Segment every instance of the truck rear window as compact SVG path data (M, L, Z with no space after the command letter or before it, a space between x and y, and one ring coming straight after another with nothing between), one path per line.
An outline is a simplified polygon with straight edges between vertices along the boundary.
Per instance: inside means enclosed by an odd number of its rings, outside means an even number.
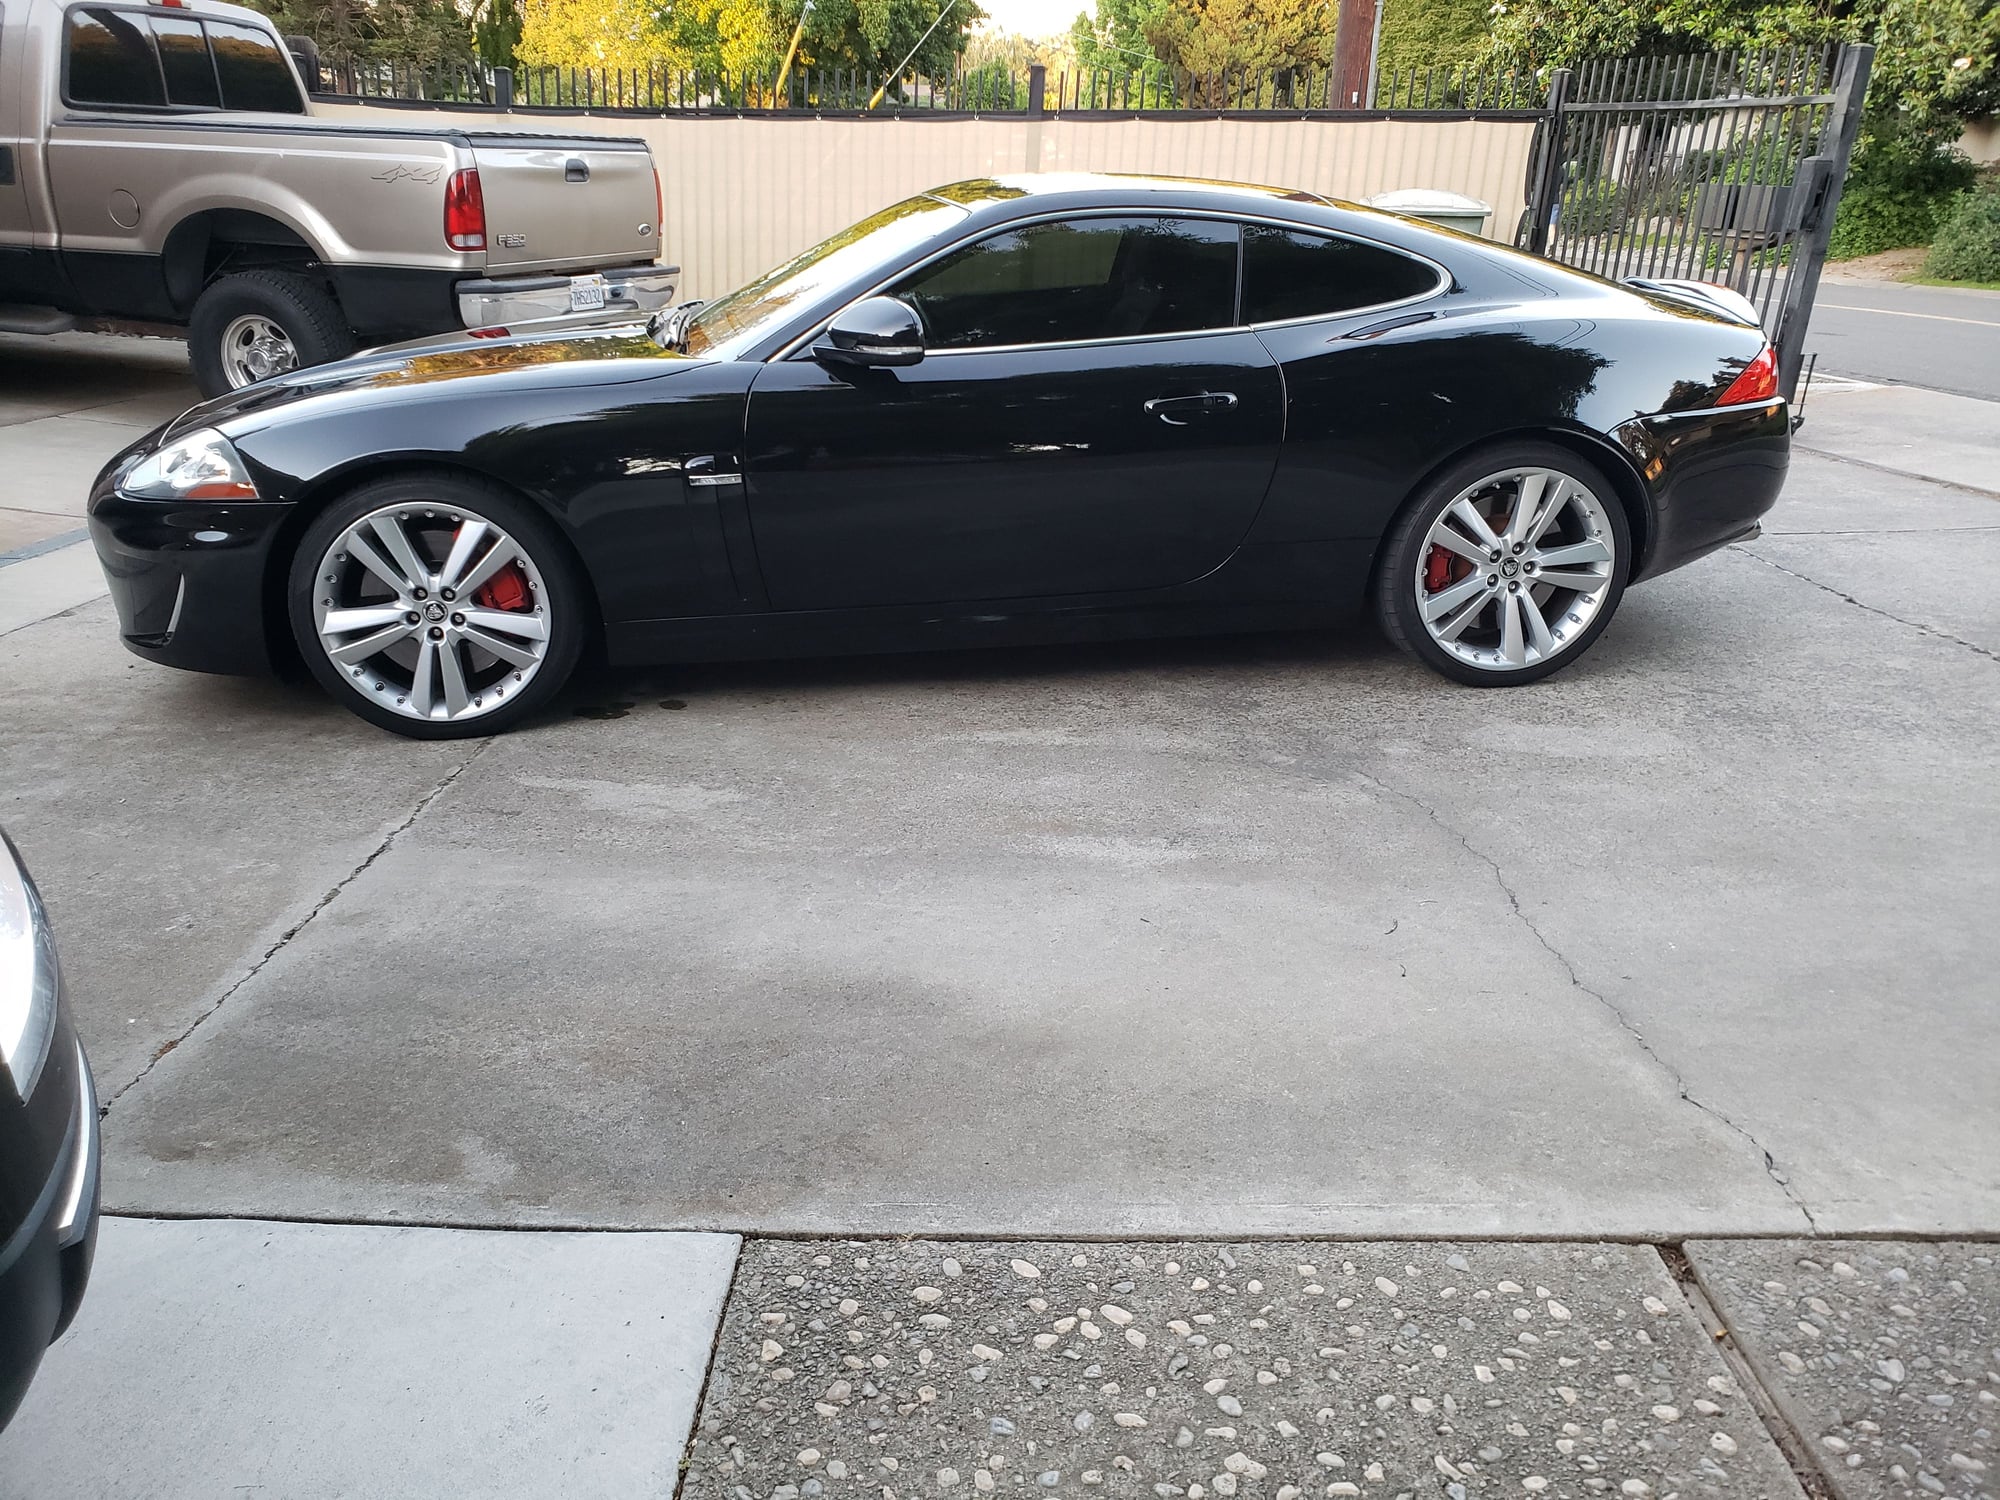
M257 27L225 21L163 16L107 7L90 6L71 9L67 21L66 97L73 104L136 108L178 107L303 114L306 106L284 54L273 35Z

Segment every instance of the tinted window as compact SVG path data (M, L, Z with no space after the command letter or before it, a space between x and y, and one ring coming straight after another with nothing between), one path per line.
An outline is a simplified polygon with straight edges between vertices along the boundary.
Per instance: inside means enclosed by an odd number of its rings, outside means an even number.
M1345 240L1263 226L1245 226L1244 322L1255 323L1337 314L1418 296L1434 290L1439 274L1428 265L1389 250Z
M893 292L914 304L924 321L928 345L934 348L963 348L1052 343L1182 332L1234 324L1237 226L1208 220L1155 218L1086 218L1029 225L992 235L907 278Z
M168 102L177 105L216 107L221 103L208 44L199 21L154 16L149 19L166 81Z
M272 34L259 28L211 20L207 25L225 107L234 110L303 114L306 107L285 55Z
M68 98L76 103L89 104L164 106L165 100L160 71L144 17L104 10L78 9L69 13L67 31Z

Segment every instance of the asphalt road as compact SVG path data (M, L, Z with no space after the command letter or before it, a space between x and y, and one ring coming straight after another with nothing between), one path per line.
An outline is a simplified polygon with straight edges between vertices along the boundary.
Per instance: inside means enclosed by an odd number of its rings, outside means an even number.
M1818 352L1820 370L1874 381L1911 384L2000 402L2000 292L1839 280L1837 269L1821 285L1806 344L1807 353Z
M498 741L419 745L381 735L304 688L171 673L125 655L103 599L0 635L0 812L44 884L105 1099L108 1203L121 1211L491 1224L943 1233L1683 1236L2000 1229L2000 1017L1987 943L2000 843L2000 595L1937 583L2000 572L2000 524L1990 496L1805 451L1767 537L1636 590L1587 662L1529 690L1453 689L1369 638L1316 635L636 673L584 682L545 723ZM1845 430L1906 426L1912 392L1846 394ZM0 472L34 461L46 416L0 428Z

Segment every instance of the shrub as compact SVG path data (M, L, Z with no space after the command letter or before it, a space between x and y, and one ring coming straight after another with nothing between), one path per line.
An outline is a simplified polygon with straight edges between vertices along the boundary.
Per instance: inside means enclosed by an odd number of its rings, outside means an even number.
M1972 185L1977 169L1959 153L1925 136L1912 134L1869 139L1851 168L1837 212L1829 253L1832 259L1845 259L1930 242L1954 196Z
M1956 198L1938 229L1924 265L1924 275L1941 280L2000 281L2000 179Z

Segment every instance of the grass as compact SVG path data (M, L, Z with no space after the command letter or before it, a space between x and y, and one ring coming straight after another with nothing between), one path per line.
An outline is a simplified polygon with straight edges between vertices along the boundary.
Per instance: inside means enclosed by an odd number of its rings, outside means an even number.
M1908 284L1912 284L1945 288L1993 291L2000 291L2000 281L1961 281L1947 280L1918 276L1912 276L1902 279Z

